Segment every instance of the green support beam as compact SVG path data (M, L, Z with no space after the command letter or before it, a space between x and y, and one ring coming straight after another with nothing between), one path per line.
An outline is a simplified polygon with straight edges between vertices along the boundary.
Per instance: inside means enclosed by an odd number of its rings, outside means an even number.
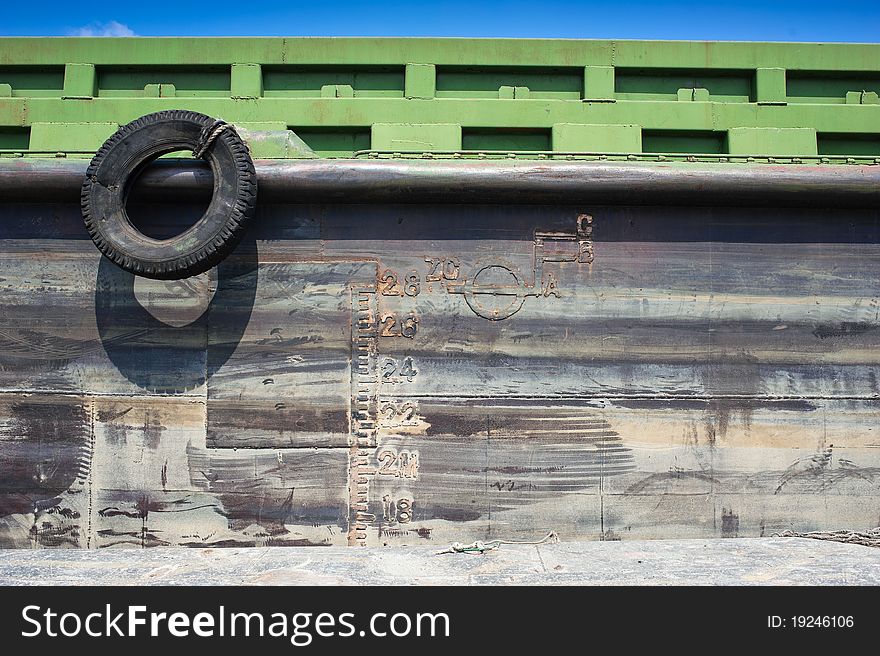
M174 84L165 84L151 83L145 85L143 91L143 96L149 98L173 98L177 96L176 87Z
M445 66L538 66L559 67L584 66L613 66L619 68L754 70L758 68L780 68L792 71L828 71L876 73L880 54L880 44L804 43L777 43L545 39L324 38L269 38L237 37L210 38L174 37L150 38L57 38L12 37L0 39L0 62L26 65L63 65L69 62L88 62L98 65L230 65L242 62L258 63L265 66L310 65L400 65L415 62Z
M755 74L755 99L758 104L781 105L786 104L786 70L779 68L757 68Z
M585 66L584 71L583 100L595 102L613 102L615 97L615 83L614 68L610 66Z
M231 97L238 99L254 99L262 97L263 93L263 83L262 66L259 64L233 64L231 68Z
M62 152L70 150L96 150L118 129L119 125L115 123L35 123L31 125L30 140L30 148L39 151L57 151Z
M634 125L594 125L572 124L555 124L552 129L552 143L554 151L572 151L598 153L620 152L625 153L642 153L642 131L640 126Z
M710 99L710 94L708 89L697 87L695 88L681 88L677 90L677 100L682 101L687 101L692 102L696 101L703 102L708 102Z
M817 145L817 135L815 130L810 128L733 128L728 131L728 152L732 154L744 154L751 155L756 154L776 156L814 156L818 154Z
M97 93L97 82L96 69L95 65L86 63L69 63L65 65L62 98L67 99L92 99Z
M405 97L409 99L434 99L436 92L436 67L432 64L419 64L407 63L405 70Z

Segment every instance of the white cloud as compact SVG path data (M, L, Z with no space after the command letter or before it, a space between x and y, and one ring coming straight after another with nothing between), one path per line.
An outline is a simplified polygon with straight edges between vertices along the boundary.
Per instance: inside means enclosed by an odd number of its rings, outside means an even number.
M111 21L104 23L92 23L69 32L71 36L94 37L129 37L137 35L129 27L116 21Z

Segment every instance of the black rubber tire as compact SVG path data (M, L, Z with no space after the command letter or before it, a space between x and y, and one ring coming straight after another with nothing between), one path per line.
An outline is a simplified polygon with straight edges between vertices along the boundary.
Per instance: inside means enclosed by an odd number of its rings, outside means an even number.
M101 252L120 267L137 275L157 279L182 279L201 273L217 265L236 247L254 214L257 191L256 172L247 147L231 125L226 125L210 144L202 156L211 166L214 179L213 197L204 215L186 231L170 239L158 240L144 235L131 222L126 211L126 203L131 184L145 166L163 154L183 150L195 150L202 144L205 134L224 124L200 113L182 110L169 110L146 115L122 127L102 145L88 167L81 194L82 214L90 236Z

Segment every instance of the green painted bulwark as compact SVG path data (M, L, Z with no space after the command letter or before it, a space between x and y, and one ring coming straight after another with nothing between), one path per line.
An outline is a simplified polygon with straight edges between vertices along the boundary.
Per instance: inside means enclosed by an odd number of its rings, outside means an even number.
M70 39L2 38L0 42L0 128L7 130L49 124L123 124L148 113L170 108L189 109L237 123L282 123L320 146L313 150L321 156L343 157L384 144L408 142L422 152L450 149L460 140L446 126L462 126L461 147L496 153L557 149L566 141L599 144L610 153L660 153L734 154L746 149L759 156L812 152L808 138L776 131L802 129L825 135L846 134L846 139L831 139L835 157L861 156L880 130L880 45L505 39L209 38ZM81 156L94 148L89 131L75 130L53 141L38 127L29 147ZM641 152L631 131L618 132L619 141L588 130L582 137L550 134L557 125L641 126ZM370 137L373 125L425 126L388 141ZM851 144L858 152L837 152Z

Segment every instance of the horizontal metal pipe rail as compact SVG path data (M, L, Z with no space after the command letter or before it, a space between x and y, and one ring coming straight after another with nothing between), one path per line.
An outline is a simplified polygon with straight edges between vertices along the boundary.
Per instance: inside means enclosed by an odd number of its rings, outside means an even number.
M430 160L258 160L256 164L260 201L272 202L516 203L523 204L598 203L637 205L680 204L714 206L739 206L880 207L880 166L838 165L833 166L748 164L490 161ZM77 201L88 161L19 158L0 161L0 201ZM212 191L212 176L206 163L188 160L157 162L149 166L133 187L133 198L146 201L175 201L203 198Z

